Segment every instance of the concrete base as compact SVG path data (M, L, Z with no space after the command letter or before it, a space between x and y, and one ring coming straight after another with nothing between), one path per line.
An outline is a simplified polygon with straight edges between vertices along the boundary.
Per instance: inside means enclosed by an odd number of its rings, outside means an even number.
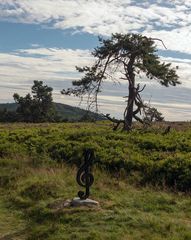
M81 200L81 199L77 197L75 198L71 201L71 206L75 207L82 206L94 207L99 206L99 202L95 201L96 200L89 199Z
M49 208L56 210L60 210L70 207L78 207L82 206L87 207L99 207L99 202L95 201L96 200L89 199L81 200L81 199L77 197L71 200L67 199L69 200L58 200L48 205Z

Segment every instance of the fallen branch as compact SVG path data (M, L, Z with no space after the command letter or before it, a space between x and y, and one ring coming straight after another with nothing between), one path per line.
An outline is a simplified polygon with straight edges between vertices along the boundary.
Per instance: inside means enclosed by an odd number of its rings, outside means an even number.
M110 116L110 114L105 114L107 115L102 114L103 116L112 122L116 124L113 128L114 131L117 130L117 129L122 122L124 125L124 120L121 120L120 118L120 120L113 117L112 119Z

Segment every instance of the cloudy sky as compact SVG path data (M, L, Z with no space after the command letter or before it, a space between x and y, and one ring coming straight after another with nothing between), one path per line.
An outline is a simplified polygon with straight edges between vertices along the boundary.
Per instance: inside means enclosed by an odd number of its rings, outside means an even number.
M158 53L163 61L171 62L175 66L179 66L178 72L182 85L168 88L160 86L158 82L151 82L143 79L141 84L148 83L142 98L148 101L162 112L167 120L191 120L191 4L191 0L149 0L147 1L141 0L39 0L0 0L0 102L12 102L12 96L15 91L22 95L29 92L34 80L42 80L47 84L54 88L54 101L60 102L77 106L80 101L76 98L61 96L60 91L64 88L71 86L71 81L80 77L76 71L75 66L82 66L91 64L93 60L90 53L92 49L98 45L97 35L101 35L107 37L116 32L123 33L137 32L149 36L162 39L168 49L166 51L162 45L158 43ZM120 117L122 111L125 103L123 96L127 95L126 91L127 85L114 85L110 82L106 82L104 91L99 99L100 111Z

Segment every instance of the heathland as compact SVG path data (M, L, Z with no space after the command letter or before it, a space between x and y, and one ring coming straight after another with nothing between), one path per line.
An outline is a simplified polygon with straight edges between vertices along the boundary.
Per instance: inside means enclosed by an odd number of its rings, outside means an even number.
M0 124L0 239L45 239L49 240L72 239L130 239L134 240L145 239L159 240L163 239L172 240L191 240L191 200L190 196L191 184L191 126L190 122L172 124L169 133L164 132L168 124L164 123L145 129L137 127L130 132L113 131L110 123L106 121L92 123L26 124ZM95 153L95 161L93 170L95 181L91 189L91 198L100 202L100 208L96 209L88 208L71 208L59 209L50 207L61 200L71 199L76 196L80 188L77 184L75 178L77 170L83 160L82 153L85 148L92 148Z

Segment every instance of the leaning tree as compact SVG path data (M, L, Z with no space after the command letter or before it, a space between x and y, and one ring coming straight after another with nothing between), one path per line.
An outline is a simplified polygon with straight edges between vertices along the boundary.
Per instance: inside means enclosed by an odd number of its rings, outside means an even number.
M167 87L170 85L175 86L180 83L178 80L178 76L176 73L176 68L171 67L170 63L161 62L157 53L157 47L155 43L156 40L163 42L159 39L151 38L137 34L113 34L110 39L99 38L100 44L92 53L96 60L92 66L78 67L75 68L81 73L85 75L79 80L72 82L73 86L74 87L62 90L62 94L78 96L80 97L87 96L89 105L95 104L96 112L98 109L98 103L97 105L98 95L102 89L103 82L109 79L113 81L119 81L123 80L128 83L127 92L127 104L124 113L124 118L121 120L111 118L109 114L106 115L107 118L118 124L123 122L124 126L124 130L131 130L133 119L143 122L140 115L146 106L141 98L140 94L144 89L146 85L141 87L140 83L136 83L137 77L140 76L144 76L149 79L157 80L161 84Z

